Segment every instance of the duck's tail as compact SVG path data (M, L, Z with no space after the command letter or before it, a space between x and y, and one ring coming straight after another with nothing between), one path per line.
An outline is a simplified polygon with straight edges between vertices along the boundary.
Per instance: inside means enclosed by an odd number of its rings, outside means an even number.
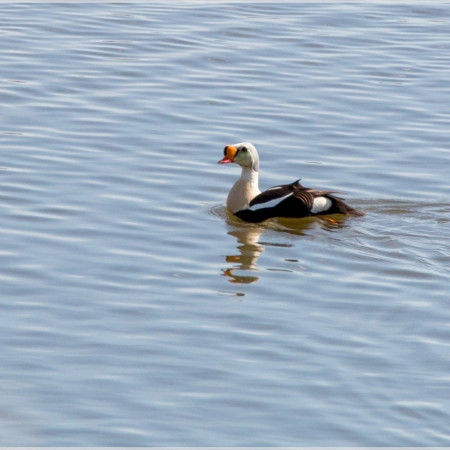
M334 196L335 195L330 195L327 197L330 197L333 201L333 208L332 206L333 213L337 213L346 214L353 216L364 216L365 214L364 212L356 209L346 204L342 198Z

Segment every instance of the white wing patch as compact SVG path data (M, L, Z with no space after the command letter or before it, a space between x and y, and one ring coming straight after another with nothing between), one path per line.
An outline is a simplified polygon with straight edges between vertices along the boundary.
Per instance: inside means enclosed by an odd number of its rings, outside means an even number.
M280 187L284 187L282 186L276 186L272 187L265 190L268 191L279 189Z
M275 207L284 200L289 197L292 196L292 193L288 193L290 194L265 202L256 204L248 208L249 210L254 211L264 208L271 208Z
M332 201L329 198L325 197L315 197L313 203L311 210L312 213L315 214L328 210L332 205Z

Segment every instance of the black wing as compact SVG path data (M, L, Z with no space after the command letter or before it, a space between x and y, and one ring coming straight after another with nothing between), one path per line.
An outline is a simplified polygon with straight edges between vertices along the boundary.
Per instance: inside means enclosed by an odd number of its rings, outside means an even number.
M270 188L256 196L250 203L248 209L242 210L235 213L240 219L250 222L257 223L273 217L302 217L310 215L310 210L313 202L314 196L308 192L297 180L293 183L285 185L280 185Z
M320 214L333 214L338 213L356 215L363 215L363 213L350 207L339 197L333 195L337 191L312 189L303 187L298 180L293 183L285 185L274 186L256 196L250 203L248 209L242 210L235 213L239 218L248 222L257 223L273 217L279 217L296 218ZM324 209L317 209L317 201L315 206L314 200L319 197L324 197L329 200Z
M330 194L336 193L336 191L326 190L321 190L306 188L302 188L300 189L296 189L294 193L295 198L299 201L303 203L306 208L310 211L313 207L314 199L320 197L325 197L331 200L337 199L338 198Z
M283 185L274 186L259 194L254 198L252 200L249 204L250 208L260 204L262 208L264 203L273 202L274 200L281 199L288 196L293 194L299 188L303 188L297 179L294 183Z

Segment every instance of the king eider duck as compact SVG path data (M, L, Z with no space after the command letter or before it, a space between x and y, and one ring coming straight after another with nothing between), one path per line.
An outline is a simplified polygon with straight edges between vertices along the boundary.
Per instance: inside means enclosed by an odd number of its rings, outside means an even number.
M290 184L274 186L263 192L259 190L258 184L259 168L259 156L257 150L251 143L244 142L224 147L224 157L217 163L222 164L235 163L242 167L241 177L235 182L228 195L226 205L228 210L242 220L253 223L258 223L273 217L296 218L310 216L334 214L344 214L358 216L365 214L349 206L340 198L334 195L336 191L311 189L303 187L298 180Z

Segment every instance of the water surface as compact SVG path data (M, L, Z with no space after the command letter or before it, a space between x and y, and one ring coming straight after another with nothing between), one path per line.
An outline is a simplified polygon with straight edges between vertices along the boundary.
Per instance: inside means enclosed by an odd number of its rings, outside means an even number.
M4 4L0 6L0 209L1 355L0 382L0 444L26 446L450 446L449 362L450 124L450 5L253 3L240 4ZM253 142L261 154L261 188L301 179L305 186L339 190L350 204L366 212L365 218L341 218L334 224L322 219L286 220L251 226L228 217L224 208L226 194L240 171L234 167L216 165L224 145L245 140Z

